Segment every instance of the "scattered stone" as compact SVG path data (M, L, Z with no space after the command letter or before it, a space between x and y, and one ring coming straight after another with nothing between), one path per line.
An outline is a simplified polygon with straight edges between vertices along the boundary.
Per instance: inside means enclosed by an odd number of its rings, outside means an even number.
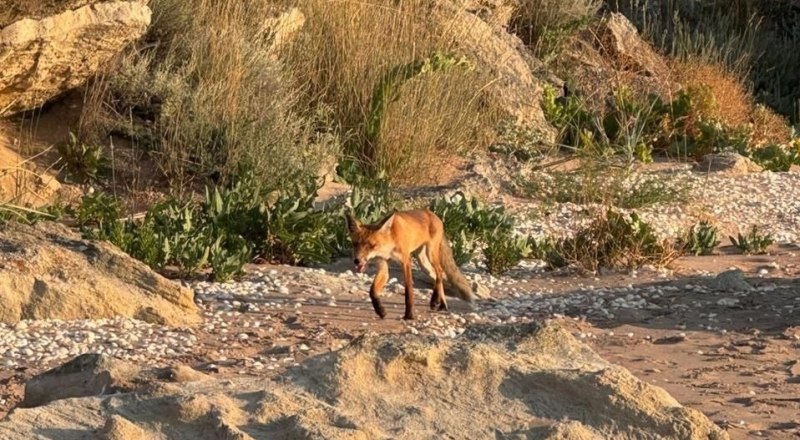
M723 272L716 276L709 284L709 288L716 291L733 292L751 291L753 288L744 278L743 272L738 269L734 269Z
M673 336L662 337L653 341L653 344L663 345L664 344L675 344L680 343L686 341L686 335L675 335Z

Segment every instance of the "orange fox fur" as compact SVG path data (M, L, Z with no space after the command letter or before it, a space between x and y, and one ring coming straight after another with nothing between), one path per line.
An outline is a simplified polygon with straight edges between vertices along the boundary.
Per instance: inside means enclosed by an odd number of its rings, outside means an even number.
M390 259L402 264L405 289L405 310L404 319L410 320L414 319L414 302L411 263L412 255L417 254L420 264L435 275L435 286L430 302L431 309L447 310L443 283L445 279L456 288L461 299L469 302L473 302L473 293L469 283L460 271L453 258L450 246L444 234L443 221L428 209L396 211L374 224L365 225L356 220L350 212L346 214L348 230L353 244L354 267L357 272L364 272L370 260L377 260L378 270L370 290L370 297L374 310L383 319L387 314L378 296L389 278L388 265Z

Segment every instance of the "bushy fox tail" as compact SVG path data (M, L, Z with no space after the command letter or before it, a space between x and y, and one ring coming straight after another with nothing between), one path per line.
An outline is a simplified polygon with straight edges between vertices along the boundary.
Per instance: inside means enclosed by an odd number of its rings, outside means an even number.
M474 295L469 282L461 272L454 259L450 245L447 239L443 237L441 244L440 254L442 267L449 283L457 289L459 298L470 303L474 301Z

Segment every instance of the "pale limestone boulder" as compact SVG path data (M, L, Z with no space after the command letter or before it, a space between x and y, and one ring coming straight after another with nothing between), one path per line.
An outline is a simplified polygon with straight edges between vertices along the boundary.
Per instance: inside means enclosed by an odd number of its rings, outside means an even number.
M151 12L144 0L127 1L88 2L84 1L63 2L64 9L44 17L22 18L6 25L0 29L0 112L0 117L36 108L67 91L79 86L92 77L128 45L143 35L150 23Z

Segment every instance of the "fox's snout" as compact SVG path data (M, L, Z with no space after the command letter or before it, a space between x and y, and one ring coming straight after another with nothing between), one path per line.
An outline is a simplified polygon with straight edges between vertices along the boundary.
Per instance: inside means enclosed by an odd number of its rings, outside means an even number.
M353 261L354 265L354 268L357 273L361 273L365 272L367 264L367 260L356 257Z

